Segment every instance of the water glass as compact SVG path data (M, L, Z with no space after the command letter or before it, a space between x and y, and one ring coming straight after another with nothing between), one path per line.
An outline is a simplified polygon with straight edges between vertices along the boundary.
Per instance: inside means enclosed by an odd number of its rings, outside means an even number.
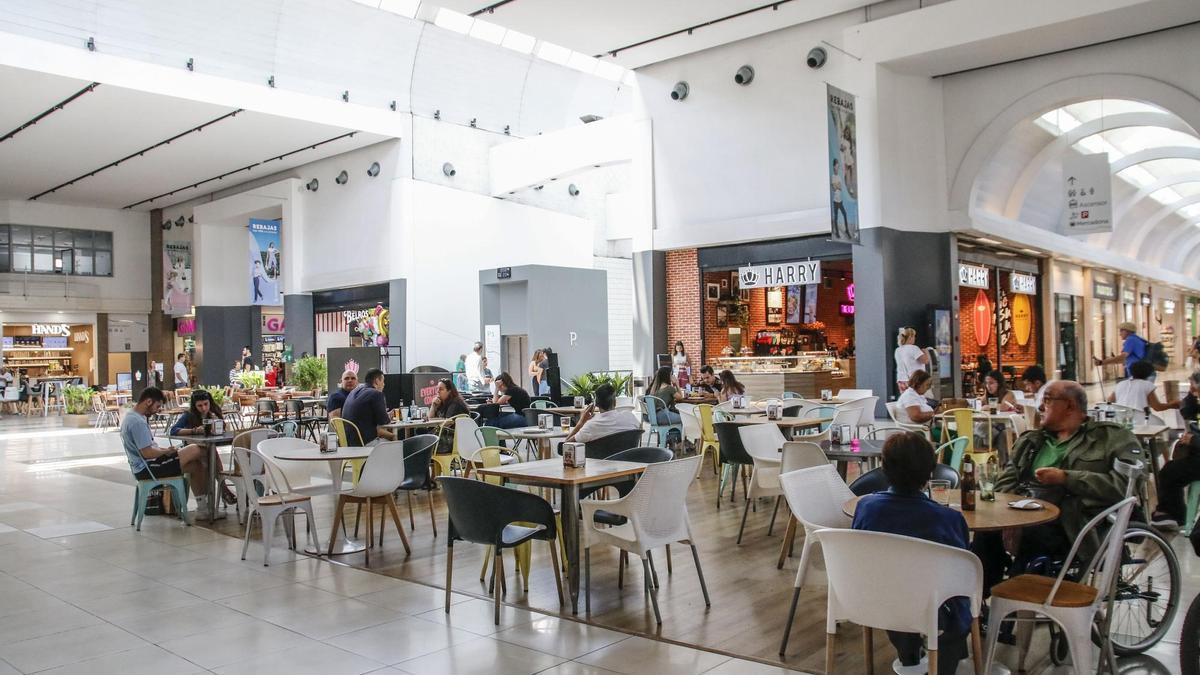
M979 497L984 501L995 501L995 487L999 472L998 464L991 462L983 462L977 466L979 481Z
M933 500L941 505L950 506L950 481L946 480L932 480L929 482L930 490L930 495Z

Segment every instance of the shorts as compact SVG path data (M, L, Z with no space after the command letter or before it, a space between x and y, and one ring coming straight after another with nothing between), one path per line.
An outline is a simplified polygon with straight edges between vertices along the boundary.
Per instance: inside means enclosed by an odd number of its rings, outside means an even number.
M165 478L174 477L182 475L182 471L178 455L174 454L168 456L162 456L146 460L147 468L134 475L139 480L150 480L156 478Z

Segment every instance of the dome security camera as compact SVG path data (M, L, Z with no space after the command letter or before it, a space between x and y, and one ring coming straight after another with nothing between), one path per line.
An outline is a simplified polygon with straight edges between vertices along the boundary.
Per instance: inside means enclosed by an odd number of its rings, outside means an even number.
M456 169L451 163L447 162L443 164L442 170L444 175L448 177L454 177L456 174Z
M574 197L580 195L580 189L573 183L568 186L568 192L570 196Z
M819 69L826 63L827 57L827 51L822 47L815 47L808 52L806 60L806 64L813 69Z
M680 101L686 99L689 93L689 84L685 81L680 81L675 84L670 93L671 100Z
M753 80L755 76L755 72L752 66L748 65L744 65L736 71L734 78L735 83L745 86L750 84Z

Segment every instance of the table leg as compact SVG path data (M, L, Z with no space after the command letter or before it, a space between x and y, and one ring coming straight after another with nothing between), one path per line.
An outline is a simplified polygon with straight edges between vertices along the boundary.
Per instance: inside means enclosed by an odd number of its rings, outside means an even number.
M349 533L345 525L343 512L335 513L335 518L341 520L342 537L333 549L332 555L342 555L366 551L367 545L363 540L350 537ZM342 488L342 460L330 460L329 464L331 473L331 482L332 496L336 504ZM309 546L305 549L306 553L319 556L328 553L328 549Z
M844 460L838 460L836 463L836 468L841 478L845 481L847 476L848 462Z
M1147 439L1145 443L1149 459L1152 476L1154 481L1155 495L1159 495L1159 488L1158 484L1159 480L1158 473L1157 458L1158 436L1154 436Z
M210 488L209 497L209 509L208 518L209 522L215 521L217 517L217 503L220 498L220 476L217 468L219 457L216 443L210 443L206 445L209 452L209 465L208 463Z
M574 484L562 486L561 495L561 518L563 533L563 546L565 550L567 562L566 572L571 600L571 606L572 614L578 614L578 600L580 588L579 559L579 486Z

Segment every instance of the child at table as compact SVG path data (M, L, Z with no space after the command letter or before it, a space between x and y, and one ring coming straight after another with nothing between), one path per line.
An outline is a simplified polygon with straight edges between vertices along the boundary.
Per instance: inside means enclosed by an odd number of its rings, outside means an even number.
M889 490L864 496L856 508L852 529L882 532L917 538L964 549L968 548L968 528L962 513L936 503L923 493L924 486L931 478L935 463L933 448L923 435L915 432L906 432L888 437L882 451L883 470L891 485ZM937 639L938 659L938 675L953 675L959 662L967 653L966 637L969 633L971 621L968 598L952 598L940 608L939 619L940 634ZM919 634L888 631L888 636L900 657L893 667L900 675L924 673L928 665L922 657L923 643Z

